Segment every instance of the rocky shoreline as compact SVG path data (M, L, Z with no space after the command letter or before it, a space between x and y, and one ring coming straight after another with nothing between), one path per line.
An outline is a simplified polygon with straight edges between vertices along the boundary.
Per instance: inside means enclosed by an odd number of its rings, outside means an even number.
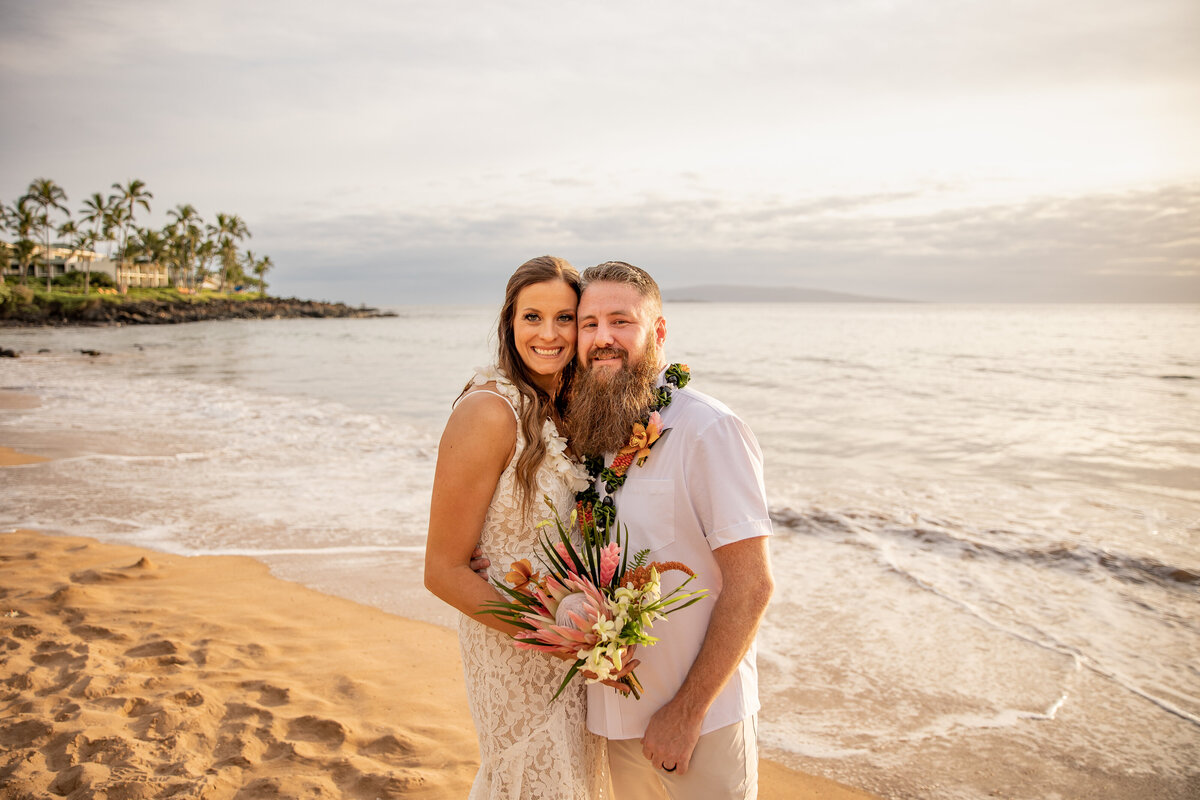
M59 303L5 305L0 313L0 327L62 326L67 325L124 325L173 324L209 320L305 318L363 318L396 316L394 313L366 307L353 307L340 303L329 303L309 300L273 298L249 300L233 300L217 298L194 301L184 300L138 299L119 303L105 302L97 297L72 308Z

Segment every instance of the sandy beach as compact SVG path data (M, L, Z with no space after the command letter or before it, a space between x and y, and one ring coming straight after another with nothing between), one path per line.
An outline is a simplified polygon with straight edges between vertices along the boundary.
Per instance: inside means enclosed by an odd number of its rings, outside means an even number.
M20 530L0 533L0 719L0 799L56 797L83 798L464 798L477 765L476 745L467 707L456 636L447 629L409 620L272 577L262 563L242 556L184 557L80 538ZM763 760L762 799L866 800L870 795ZM13 467L45 459L0 447L0 464Z

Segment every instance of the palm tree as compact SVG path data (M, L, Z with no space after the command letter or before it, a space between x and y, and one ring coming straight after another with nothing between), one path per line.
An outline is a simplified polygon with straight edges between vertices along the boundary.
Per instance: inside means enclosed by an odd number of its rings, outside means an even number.
M5 281L5 276L9 267L11 259L10 250L16 250L6 243L0 241L0 285ZM0 202L0 232L10 230L10 226L13 218L14 210Z
M252 270L258 279L260 295L265 298L267 285L265 279L266 273L274 266L269 255L264 257L256 262L253 262L252 253L247 251L247 259L253 263Z
M93 232L87 230L79 229L75 221L69 219L57 228L57 232L61 241L68 243L71 249L69 254L64 263L68 263L79 254L90 249L94 246ZM85 275L85 294L87 294L87 277L90 273L90 258L87 262L89 271Z
M254 254L251 250L247 249L239 260L239 269L241 273L249 281L248 275L254 268L256 264L256 258Z
M148 228L143 229L136 229L130 244L131 253L143 256L150 262L156 264L162 264L166 261L169 248L168 238L161 232Z
M206 238L195 247L196 265L195 271L196 275L195 279L197 284L202 285L210 272L208 267L216 253L216 242L211 238Z
M44 178L38 178L31 182L27 191L27 195L33 203L40 207L41 211L38 215L38 225L42 232L42 258L46 265L47 275L46 289L49 293L51 287L52 271L50 241L50 232L53 227L50 220L50 214L52 210L59 210L67 214L69 219L69 211L64 204L67 199L66 192L52 180Z
M124 268L127 255L125 251L128 241L128 230L133 224L136 206L142 206L148 213L150 209L149 200L153 198L153 194L146 190L144 182L138 179L130 179L125 186L115 182L112 186L118 192L109 198L117 208L122 209L124 213L120 219L115 219L120 234L118 251L121 277L118 283L123 292L126 288L124 282Z
M202 236L202 221L194 207L189 204L182 204L167 213L171 220L164 232L169 242L168 251L177 268L176 285L181 275L186 286L194 290L195 284L193 269L193 261Z
M33 207L33 203L29 195L24 195L7 211L8 227L17 237L13 247L19 263L20 284L26 286L28 271L38 247L32 236L39 223L39 216Z
M37 252L37 244L35 240L27 238L22 238L17 241L15 245L15 252L19 262L20 278L20 282L22 286L26 285L28 273L32 266Z
M113 226L113 204L98 192L92 194L84 203L79 212L81 216L81 222L92 226L90 233L93 246L97 246L103 241L111 242ZM89 261L85 269L85 281L84 285L85 295L90 291L90 274L91 262Z
M210 237L216 240L216 251L221 260L222 268L222 279L221 286L222 290L228 292L233 268L238 267L236 246L239 241L251 235L243 220L236 214L217 213L216 224L207 226Z

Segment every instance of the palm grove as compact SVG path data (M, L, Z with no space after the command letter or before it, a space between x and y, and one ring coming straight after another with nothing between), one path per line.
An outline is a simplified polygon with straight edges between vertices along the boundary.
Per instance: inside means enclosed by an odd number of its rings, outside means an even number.
M238 252L242 242L252 236L243 220L236 214L219 213L207 224L191 204L178 205L168 213L169 221L161 230L136 225L139 214L149 212L152 195L141 180L133 179L124 184L114 183L107 197L97 191L84 200L75 217L69 209L66 192L51 179L39 178L31 182L26 193L9 206L0 201L0 231L11 234L12 244L0 243L0 256L5 264L17 261L22 286L39 263L46 264L47 291L51 288L50 254L56 246L68 251L67 263L84 252L95 252L102 244L115 249L119 277L125 274L127 265L139 260L166 265L173 287L195 291L210 275L219 274L221 288L256 283L260 292L266 294L266 274L273 266L269 256L258 257L251 251ZM83 261L83 292L88 293L91 287L91 261Z

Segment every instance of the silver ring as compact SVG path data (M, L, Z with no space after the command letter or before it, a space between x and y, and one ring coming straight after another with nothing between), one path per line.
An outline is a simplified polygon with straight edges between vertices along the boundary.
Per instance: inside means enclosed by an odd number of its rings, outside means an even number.
M660 764L662 769L667 772L673 772L677 770L677 765L668 768L665 764Z

